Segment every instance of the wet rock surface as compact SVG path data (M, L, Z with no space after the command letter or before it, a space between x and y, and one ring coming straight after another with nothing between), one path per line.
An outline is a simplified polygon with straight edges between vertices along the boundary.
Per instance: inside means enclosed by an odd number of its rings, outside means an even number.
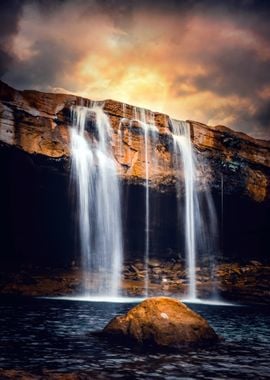
M255 260L239 263L221 263L211 267L207 265L196 266L196 275L198 292L198 296L202 298L210 298L218 295L226 300L228 300L245 303L267 303L270 299L270 265L261 263ZM155 260L160 264L154 268L149 265L148 269L149 285L149 293L153 296L157 291L164 295L185 294L187 289L188 281L184 263L180 260L162 261ZM123 271L125 280L123 287L129 289L129 294L137 295L141 295L141 282L145 275L145 267L142 269L142 264L139 260L132 263L127 263Z
M208 266L199 266L196 270L198 297L206 299L219 296L221 300L247 304L270 304L270 264L260 262L253 260L240 263L224 263L218 264L210 271ZM45 296L71 296L82 294L85 290L83 284L83 274L79 267L75 266L69 269L26 267L15 270L9 269L0 272L0 295ZM155 267L148 267L149 282L148 295L153 296L159 295L184 297L187 291L188 281L183 261L177 260L163 261L155 259ZM125 264L123 269L122 296L139 297L144 295L144 286L145 268L143 262L136 260Z
M214 331L209 325L206 320L179 301L175 299L166 297L155 297L146 300L134 307L126 314L122 316L118 316L111 320L102 332L109 336L122 338L130 340L142 345L172 348L180 348L184 346L188 346L208 344L214 343L218 341L218 337Z

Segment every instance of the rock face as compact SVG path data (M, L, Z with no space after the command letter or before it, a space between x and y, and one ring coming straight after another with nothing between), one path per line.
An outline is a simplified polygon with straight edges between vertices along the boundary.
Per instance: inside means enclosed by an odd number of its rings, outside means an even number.
M144 301L130 310L126 315L115 317L104 329L104 333L110 336L115 336L129 339L143 345L152 345L162 347L167 347L180 348L188 345L199 345L213 343L218 341L218 337L214 331L209 325L206 320L179 301L175 299L164 297L155 297Z
M197 275L197 290L200 298L210 298L213 294L213 282L220 297L225 300L242 304L266 305L270 305L270 264L263 264L253 260L240 265L239 263L216 264L214 278L207 265L203 267L198 268ZM79 267L74 266L70 269L66 268L57 268L54 262L51 268L46 267L38 268L34 267L16 268L13 263L12 270L7 271L3 266L0 270L0 293L6 295L43 296L75 296L82 293L84 284L82 278L82 272ZM149 283L148 292L149 296L162 295L168 297L172 297L176 294L186 294L188 281L184 263L169 261L164 262L158 261L158 266L152 267L149 272ZM144 263L134 261L131 263L124 265L123 273L122 290L124 296L133 297L141 297L145 294L144 287Z
M269 184L270 162L270 142L255 139L242 133L235 132L223 126L212 127L193 121L188 121L191 128L191 136L199 162L200 172L200 183L203 189L205 183L214 188L220 188L222 183L224 193L235 193L245 195L261 203L270 198ZM42 155L49 159L58 159L66 160L70 154L69 142L70 112L70 106L78 104L88 106L92 101L71 95L63 94L48 94L35 91L17 91L0 81L0 143L18 148L30 154ZM110 100L102 102L105 113L109 116L113 130L112 145L115 157L118 163L118 170L121 178L133 184L143 184L145 179L144 144L144 133L140 124L136 120L139 111L135 107ZM149 165L149 184L154 188L169 189L170 185L174 186L175 178L180 176L174 171L172 152L172 134L169 116L143 109L145 120L153 120L158 130L158 141L150 140L148 157L155 156L155 165ZM67 164L66 170L70 169Z
M61 94L48 94L35 91L17 91L0 81L0 177L2 186L0 188L0 237L3 255L11 262L33 260L39 263L58 260L69 264L76 258L77 244L74 240L74 212L72 208L72 193L70 193L70 107L76 105L90 106L90 101L73 95ZM198 177L197 190L203 192L207 187L212 193L217 211L224 256L255 258L262 260L270 250L268 235L270 208L270 142L257 140L242 133L238 133L222 126L211 127L194 121L189 121L194 149L198 163ZM110 100L105 100L102 107L110 119L113 130L111 144L117 164L122 189L125 247L125 254L129 257L140 256L144 250L144 241L137 236L144 236L145 208L145 171L144 136L143 127L135 120L139 110L135 107ZM175 187L176 180L179 180L179 187L183 187L181 167L177 173L173 164L172 133L169 116L145 110L146 119L153 119L158 130L157 139L149 138L148 151L148 158L155 157L153 165L150 160L149 171L149 195L150 209L155 213L150 215L150 256L162 256L166 258L172 252L179 255L179 239L184 240L183 234L177 226L176 210L178 206Z

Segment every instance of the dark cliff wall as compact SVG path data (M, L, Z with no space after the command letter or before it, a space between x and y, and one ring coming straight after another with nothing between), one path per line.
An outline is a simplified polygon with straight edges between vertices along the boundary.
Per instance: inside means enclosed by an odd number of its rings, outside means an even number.
M0 170L1 176L0 199L0 221L1 261L10 265L23 264L38 264L42 265L54 263L59 264L70 263L74 254L74 240L72 226L72 211L69 192L69 179L61 170L61 163L48 160L38 156L32 156L20 150L4 146L0 150Z
M75 207L70 183L69 116L69 108L73 103L86 104L90 101L70 95L48 94L32 91L16 91L0 81L0 236L1 264L71 265L74 260L79 261L79 248L77 236ZM211 127L195 122L190 122L193 142L199 166L200 183L206 183L212 193L217 212L217 223L220 236L215 255L224 259L228 258L269 260L270 190L270 142L256 140L250 137L221 126ZM112 145L118 165L122 194L122 205L125 253L126 258L143 257L145 236L145 167L144 156L141 151L144 135L138 123L133 120L133 107L126 104L126 114L123 115L123 105L118 102L106 101L103 108L110 118L113 130ZM175 186L176 175L182 177L182 173L176 173L172 165L173 155L169 147L172 141L168 115L154 113L155 121L158 128L159 138L157 145L150 142L149 157L154 152L157 156L157 166L150 168L150 256L168 257L183 256L184 248L183 216L178 219ZM128 127L124 126L122 139L119 143L118 133L120 122L123 116L129 119ZM120 143L124 149L118 149Z
M0 198L0 221L1 265L22 265L55 266L70 266L73 261L80 262L78 238L76 228L76 212L68 173L69 161L65 159L52 159L39 155L32 155L12 147L2 145L0 151L0 171L1 175ZM220 237L220 243L215 254L222 260L236 259L240 260L255 259L268 261L270 248L269 240L270 208L269 203L258 203L247 197L224 194L223 201L220 193L213 193L217 214L218 226ZM161 192L156 189L150 189L150 256L163 258L184 257L184 239L183 226L177 215L178 202L174 191ZM143 185L130 184L126 181L122 181L121 186L125 259L143 258L144 253L145 225L145 189Z

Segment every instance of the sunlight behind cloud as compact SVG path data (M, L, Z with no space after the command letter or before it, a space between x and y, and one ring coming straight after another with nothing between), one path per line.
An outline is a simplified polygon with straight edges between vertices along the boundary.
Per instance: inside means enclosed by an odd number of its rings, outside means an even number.
M68 1L63 5L55 5L57 11L51 12L46 16L37 3L27 2L24 7L18 30L10 46L12 55L15 59L3 77L6 82L18 88L32 88L43 91L60 91L69 92L94 99L112 99L166 113L177 119L191 119L207 123L223 124L261 137L269 134L267 127L270 77L269 72L270 49L268 40L265 36L265 25L260 25L258 31L251 27L252 16L245 23L232 14L229 18L225 13L204 13L197 9L192 10L185 9L179 13L168 10L163 12L158 6L154 9L146 6L130 8L124 6L120 9L111 5L104 10L97 1ZM261 134L257 133L259 127Z
M91 55L78 65L77 74L79 80L84 89L80 94L86 97L101 99L110 98L127 103L131 103L143 107L147 107L157 111L163 111L167 97L168 89L168 83L161 73L151 67L135 65L130 65L118 64L113 61L109 63L107 59L99 58Z

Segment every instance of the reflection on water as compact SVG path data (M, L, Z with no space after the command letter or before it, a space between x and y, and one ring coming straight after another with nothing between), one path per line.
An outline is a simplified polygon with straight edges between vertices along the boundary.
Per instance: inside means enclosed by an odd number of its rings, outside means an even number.
M89 333L103 328L109 320L117 314L122 314L130 308L131 304L120 304L81 302L75 302L64 300L34 299L14 299L2 298L0 308L0 367L8 369L12 368L20 369L38 374L42 370L57 372L68 372L85 373L91 378L176 379L265 379L270 378L269 364L270 340L270 316L267 308L193 305L193 309L203 315L215 329L225 340L215 348L171 354L143 353L131 348L118 346Z

